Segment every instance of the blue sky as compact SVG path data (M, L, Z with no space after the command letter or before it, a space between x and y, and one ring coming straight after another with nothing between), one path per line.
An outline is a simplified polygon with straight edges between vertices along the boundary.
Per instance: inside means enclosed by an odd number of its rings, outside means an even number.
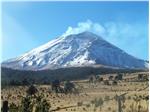
M94 31L110 42L134 56L139 58L148 60L148 2L3 2L2 7L2 58L0 61L3 61L20 55L34 48L46 43L51 40L63 34L67 31L68 27L73 30L77 29L82 30L86 24L87 25L91 24L99 27L88 29Z

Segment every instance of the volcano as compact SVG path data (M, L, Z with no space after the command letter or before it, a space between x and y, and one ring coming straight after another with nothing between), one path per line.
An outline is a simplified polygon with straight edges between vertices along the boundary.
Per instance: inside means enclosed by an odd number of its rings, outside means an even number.
M141 69L145 69L148 68L148 64L146 61L142 60L130 55L124 51L108 42L101 37L93 33L89 32L81 32L83 33L68 35L70 36L60 36L60 37L50 41L47 43L24 54L18 57L5 61L2 63L2 67L3 67L22 70L40 70L51 69L64 68L70 67L91 66L103 66L119 68Z

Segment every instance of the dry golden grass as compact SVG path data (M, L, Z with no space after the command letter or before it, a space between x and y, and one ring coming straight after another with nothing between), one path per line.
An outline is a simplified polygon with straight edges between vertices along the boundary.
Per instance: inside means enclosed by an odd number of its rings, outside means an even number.
M102 83L90 84L89 85L88 80L82 80L78 81L73 81L76 85L80 92L80 94L78 95L71 94L67 95L61 93L57 95L55 93L51 92L50 91L50 85L35 85L38 89L39 93L43 93L46 99L51 105L51 110L55 111L56 112L116 112L118 109L118 101L116 101L114 97L117 95L120 95L124 93L128 93L125 96L125 100L122 104L122 108L124 112L134 112L139 111L136 109L140 108L140 112L148 112L148 101L144 99L148 94L148 81L138 82L133 80L128 82L129 81L120 81L119 80L118 85L105 85L101 82ZM25 96L26 96L26 91L28 87L24 86L15 86L13 87L9 87L2 90L2 101L4 100L8 100L10 104L11 102L15 103L18 106L21 102L21 98ZM93 103L91 102L95 99L100 99L100 97L103 101L103 103L101 106L95 107ZM136 80L138 72L133 74L128 74L123 77L125 79L135 78ZM104 79L108 79L108 74L104 75L103 74ZM110 74L114 76L117 74ZM138 99L140 100L135 100Z

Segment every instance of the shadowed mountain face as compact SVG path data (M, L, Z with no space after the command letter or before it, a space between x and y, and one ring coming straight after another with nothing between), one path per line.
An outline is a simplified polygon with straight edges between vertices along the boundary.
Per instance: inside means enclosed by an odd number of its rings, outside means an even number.
M148 63L144 60L138 59L130 55L106 41L102 38L90 32L85 32L78 34L70 35L66 37L61 37L51 41L37 48L33 49L33 50L18 57L13 59L8 60L2 63L2 67L24 70L37 70L52 69L68 67L90 66L106 66L120 68L141 69L145 69L148 67Z

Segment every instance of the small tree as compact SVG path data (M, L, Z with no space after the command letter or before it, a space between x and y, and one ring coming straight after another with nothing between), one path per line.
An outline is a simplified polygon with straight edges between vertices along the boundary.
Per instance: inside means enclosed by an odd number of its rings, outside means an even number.
M21 105L21 112L32 112L33 104L32 106L31 97L30 96L26 96L28 97L24 97L22 100Z
M102 82L103 81L103 77L99 77L98 82Z
M29 85L29 82L25 77L22 81L22 85Z
M3 101L2 112L8 112L9 108L8 107L8 101Z
M53 92L54 90L56 94L57 93L60 91L60 81L59 80L55 80L53 81L52 82L51 87Z
M138 80L141 80L139 81L143 80L143 74L138 74Z
M109 101L110 100L110 96L105 96L104 99L105 101Z
M82 106L83 104L83 102L77 102L77 106Z
M122 80L123 79L123 75L122 74L118 74L118 80Z
M115 76L115 80L122 80L123 79L123 75L121 74L117 74L119 75Z
M119 83L117 81L113 81L112 84L113 85L117 85Z
M89 79L89 83L94 83L94 76L90 76Z
M107 80L102 81L104 82L104 85L110 85L109 81Z
M9 111L12 112L17 112L18 110L18 106L17 106L13 103L11 103L9 107Z
M118 76L115 76L115 80L118 80Z
M99 100L95 99L95 107L100 107L100 112L101 110L101 108L104 102L102 98L97 99Z
M113 80L113 76L109 76L109 80Z
M66 81L64 85L64 90L66 94L69 93L71 93L77 91L75 87L75 84L69 81Z
M27 93L29 95L33 95L38 92L37 88L34 86L32 85L28 88Z
M36 99L36 103L37 103L36 107L35 112L49 112L50 107L51 107L47 101L46 102L46 98L45 100L42 96L38 96Z

